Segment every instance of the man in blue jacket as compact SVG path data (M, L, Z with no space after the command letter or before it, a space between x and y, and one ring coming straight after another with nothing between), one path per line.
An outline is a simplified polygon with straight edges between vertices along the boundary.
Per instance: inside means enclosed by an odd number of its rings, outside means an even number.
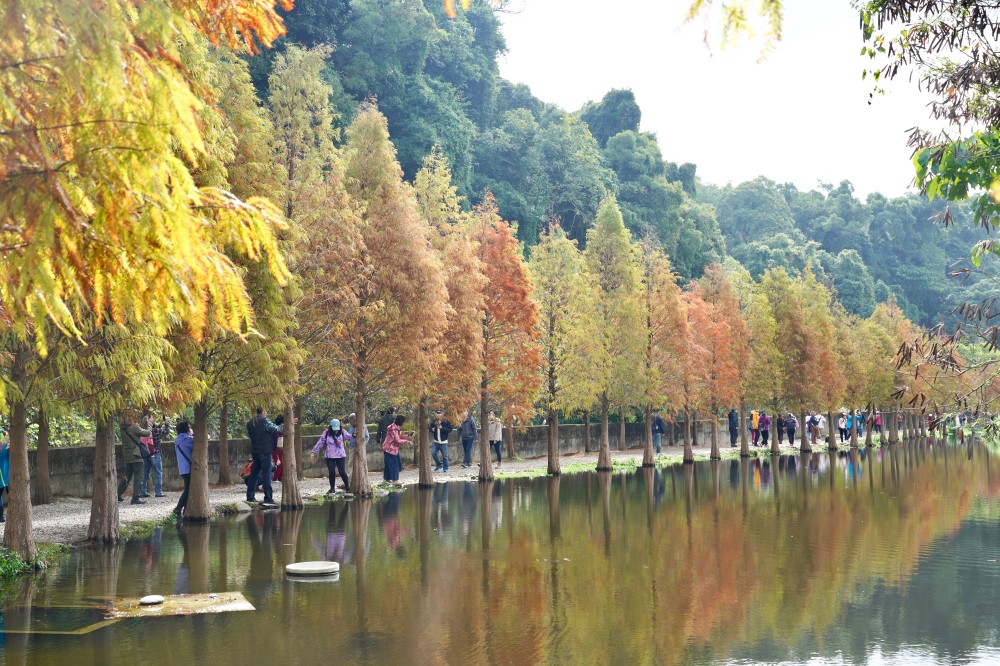
M652 424L651 426L653 443L657 454L661 454L662 437L666 429L664 420L662 418L658 409L654 409L652 412Z
M247 480L247 502L256 502L255 496L258 483L262 484L264 492L264 499L262 505L266 507L273 507L278 506L273 502L271 481L272 453L275 441L273 435L282 433L283 429L268 419L264 408L258 407L254 418L247 423L247 433L251 443L252 466L250 474Z
M477 426L470 413L466 410L464 419L460 426L460 436L462 443L464 455L463 464L463 468L470 468L472 464L472 447L477 434Z
M736 444L739 432L739 415L736 409L732 408L728 415L728 424L731 443L731 447L736 447Z

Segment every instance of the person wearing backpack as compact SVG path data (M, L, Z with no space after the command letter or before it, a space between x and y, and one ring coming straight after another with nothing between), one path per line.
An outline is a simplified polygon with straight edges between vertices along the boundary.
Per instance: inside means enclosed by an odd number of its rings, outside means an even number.
M345 492L349 487L349 478L346 471L346 456L345 441L353 441L353 435L342 430L340 420L334 419L329 422L329 428L325 430L310 454L310 460L314 462L317 454L322 450L328 473L330 486L326 494L334 494L336 490L336 478L338 474L343 481L343 488Z
M760 414L758 424L761 442L761 446L766 448L768 445L769 431L771 423L771 418L767 416L766 412L762 411Z
M193 453L193 438L190 432L191 426L187 421L181 420L176 423L177 435L174 442L178 471L184 482L184 489L173 512L180 519L186 507L189 493L191 470L191 460Z
M122 450L124 466L124 475L118 486L117 493L119 503L124 501L124 494L131 480L133 487L133 492L131 504L146 504L141 498L141 477L144 461L150 454L148 448L140 439L151 436L151 430L140 427L131 415L126 415L121 425Z
M795 434L799 424L796 417L790 412L785 420L786 429L789 442L789 446L794 446L795 438Z
M151 444L150 456L144 459L140 498L148 498L149 475L152 471L155 497L160 498L164 497L162 490L162 441L169 432L169 425L164 417L163 424L158 424L147 413L146 418L151 431L151 437L140 439L147 447Z

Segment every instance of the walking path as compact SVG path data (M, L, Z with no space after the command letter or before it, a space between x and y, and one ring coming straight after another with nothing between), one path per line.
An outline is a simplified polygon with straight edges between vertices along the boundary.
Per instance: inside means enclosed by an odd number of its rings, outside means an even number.
M32 517L35 540L40 543L76 544L85 540L90 518L91 499L59 497L52 504L32 507ZM149 497L144 505L131 505L126 495L126 502L119 505L119 517L123 527L149 521L160 521L168 517L179 499L180 492L165 491L163 498ZM494 472L500 477L546 473L548 459L542 458L507 460L499 467L494 466ZM245 500L245 487L243 482L229 486L213 486L210 490L210 499L213 508ZM475 481L478 468L475 464L466 470L459 465L452 465L448 474L435 473L435 481ZM324 494L328 487L327 478L307 478L299 483L303 498ZM596 466L597 452L566 455L560 458L562 467ZM612 459L620 464L629 464L630 458L637 465L641 464L642 452L639 448L623 452L611 451ZM681 463L682 446L663 446L663 454L657 464ZM418 469L408 462L400 477L402 485L415 485L418 481ZM696 446L694 450L695 456L706 458L710 452L710 446ZM382 481L381 472L374 472L369 475L373 486ZM275 501L280 502L280 483L275 485ZM728 456L739 450L725 447L722 455ZM782 452L790 452L794 449L783 447ZM1 539L5 524L0 524Z

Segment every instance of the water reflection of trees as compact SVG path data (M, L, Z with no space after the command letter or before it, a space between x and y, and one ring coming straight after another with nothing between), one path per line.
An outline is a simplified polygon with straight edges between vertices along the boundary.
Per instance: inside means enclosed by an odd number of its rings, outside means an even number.
M183 527L180 538L166 537L161 550L134 544L78 554L53 580L83 596L114 596L147 591L240 589L261 611L232 621L233 640L217 647L208 628L197 653L224 662L259 659L272 649L235 636L272 635L275 622L291 622L295 633L349 661L372 662L395 658L414 663L673 662L718 658L803 660L808 654L861 656L876 642L887 652L923 642L950 659L968 653L1000 623L993 601L1000 588L996 575L974 580L970 573L998 552L997 503L973 498L995 496L997 489L985 452L968 459L968 450L906 447L715 462L631 474L597 473L488 484L453 482L373 502L338 503L293 514L257 513L238 523ZM149 625L149 633L120 630L93 637L92 654L126 656L130 648L194 643L190 632L170 637ZM342 580L331 587L285 583L283 565L289 558L341 560ZM933 543L935 568L917 567ZM989 522L965 523L970 514Z

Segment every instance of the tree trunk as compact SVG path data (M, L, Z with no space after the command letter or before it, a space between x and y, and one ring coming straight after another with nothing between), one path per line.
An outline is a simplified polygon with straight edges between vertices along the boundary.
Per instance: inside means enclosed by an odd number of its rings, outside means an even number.
M710 435L711 445L710 460L721 460L721 455L719 450L718 437L718 430L717 407L713 404L711 412L710 423L711 434Z
M281 511L303 509L304 505L298 485L301 453L301 439L299 435L299 423L296 414L297 406L294 400L287 400L285 410L285 420L283 433L284 441ZM364 422L359 420L359 424Z
M836 423L833 419L834 414L832 410L827 413L828 431L828 440L827 447L829 451L836 451L838 447L837 440L833 433L834 427Z
M352 462L350 481L351 492L355 495L361 497L369 497L373 494L371 484L368 474L366 444L363 436L358 438L354 448L354 455ZM356 414L358 426L362 433L365 424L366 412L367 386L363 374L359 373L356 377Z
M642 467L647 468L652 468L655 464L655 459L653 446L652 425L652 405L647 405L644 411L644 421L643 454Z
M507 455L509 460L513 460L515 457L515 451L513 435L514 425L514 421L512 418L510 425L506 428L501 430L502 436L506 440L507 448Z
M741 458L746 458L750 456L746 416L746 407L744 402L741 402L739 408L740 412L739 419L740 440L741 446L740 454Z
M691 424L692 420L690 411L685 413L684 440L683 463L693 463L694 459L691 432Z
M626 417L626 410L624 406L620 406L619 411L619 450L623 451L627 450L626 441L625 443L626 435L625 421Z
M295 461L296 481L304 481L304 470L305 466L302 462L304 458L301 429L301 422L303 410L303 398L299 397L295 399L292 414L297 422L294 426L293 440L295 452ZM301 496L296 485L296 495L300 498L298 502L301 505ZM282 490L284 496L285 481L283 473ZM285 448L287 449L289 445L289 441L287 437L285 440Z
M868 413L866 419L865 442L865 448L871 448L873 445L873 434L875 419L874 409Z
M117 498L117 476L113 425L108 417L98 417L96 421L95 454L91 511L87 539L94 542L113 543L120 540L119 512Z
M597 466L597 471L611 471L612 468L609 449L609 425L608 420L609 406L609 402L606 394L602 394L600 399L601 405L601 428Z
M779 433L777 424L779 411L778 413L777 407L775 407L772 414L771 429L771 446L770 453L773 455L780 455ZM777 466L775 465L772 472L772 478L777 478ZM786 433L781 433L782 438Z
M218 483L221 485L229 485L232 483L231 479L228 440L229 412L228 401L223 401L221 408L220 415L219 450L219 468Z
M427 408L427 397L422 397L419 401L417 407L417 427L418 471L418 488L431 488L434 484L433 473L431 465Z
M920 438L926 443L927 437L928 437L927 430L927 415L921 412L922 413L918 413L919 425Z
M480 455L481 459L479 469L478 479L481 481L492 481L494 478L488 435L489 430L488 415L488 380L484 373L483 379L481 384L480 407Z
M799 431L800 439L800 452L811 452L812 450L809 434L808 432L807 419L806 413L803 411L800 415L800 427Z
M584 439L585 453L589 453L591 450L591 431L590 410L586 410L584 413L584 425L585 429L584 434Z
M690 436L691 446L694 447L698 446L697 427L697 412L690 412L690 419L691 423L688 429Z
M8 550L15 552L26 562L33 560L37 554L33 533L27 441L27 409L23 400L12 400L11 405L11 415L9 439L9 459L10 475L8 491L9 495L9 514L4 531L3 546ZM21 385L26 378L25 367L26 353L20 349L15 354L14 369L11 374L12 383L16 386Z
M184 513L184 520L191 522L207 522L211 514L211 508L209 496L208 463L208 422L210 410L207 400L203 399L194 404L194 428L189 497Z
M50 422L44 409L40 409L38 416L39 427L36 454L35 482L32 494L32 505L39 505L50 504L53 499L49 472L48 453L50 438Z
M554 409L548 410L548 461L547 474L557 476L561 474L561 468L559 450L559 419L558 412Z

